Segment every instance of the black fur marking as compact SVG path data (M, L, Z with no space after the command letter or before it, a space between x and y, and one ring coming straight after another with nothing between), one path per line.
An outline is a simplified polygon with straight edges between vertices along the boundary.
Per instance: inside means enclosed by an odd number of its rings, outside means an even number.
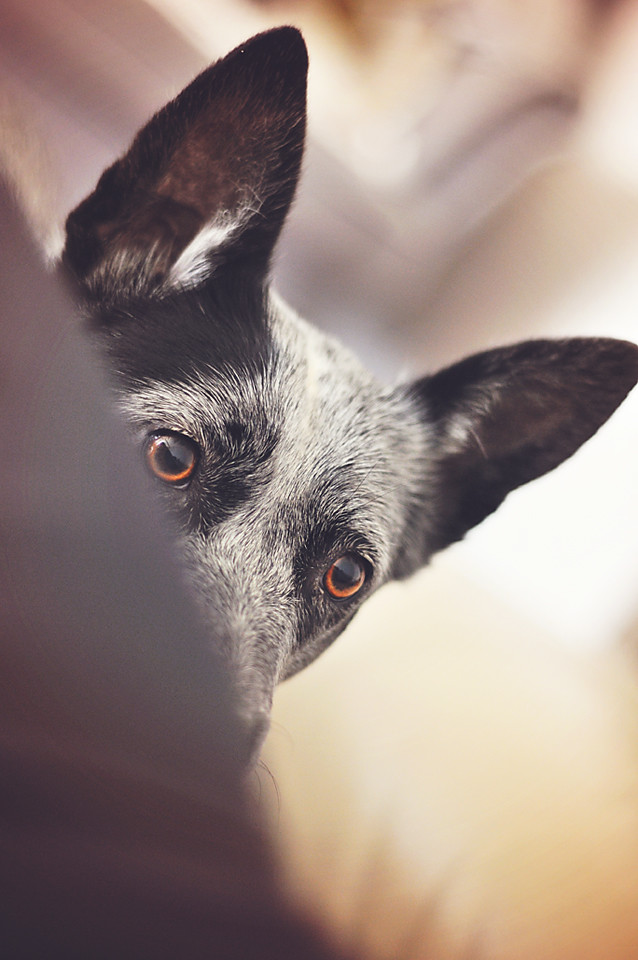
M240 276L225 276L200 288L176 293L160 301L130 300L126 305L105 307L92 314L91 325L103 339L123 386L130 389L154 380L167 384L185 383L193 374L202 374L208 377L225 368L263 370L269 362L271 351L266 298L262 289Z
M225 520L229 519L240 506L262 494L271 477L269 463L276 449L279 437L278 428L265 420L241 427L241 440L238 444L239 425L234 423L234 436L223 436L211 435L198 480L191 493L193 500L193 515L196 519L198 530L208 532Z

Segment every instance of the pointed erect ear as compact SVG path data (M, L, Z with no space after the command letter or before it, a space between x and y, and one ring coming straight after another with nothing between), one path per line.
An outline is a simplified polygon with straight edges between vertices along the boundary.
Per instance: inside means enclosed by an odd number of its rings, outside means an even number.
M90 298L110 300L165 293L176 287L196 286L229 263L240 263L262 280L268 268L271 253L295 191L304 143L307 55L304 41L297 29L285 27L257 35L201 74L140 131L127 154L104 173L93 193L71 213L67 221L67 240L63 260Z
M418 402L431 435L436 500L433 505L435 530L428 535L427 555L463 537L466 532L497 508L509 491L549 471L573 454L610 416L638 380L638 347L631 343L609 339L574 339L558 341L533 341L476 355L412 385L411 392Z

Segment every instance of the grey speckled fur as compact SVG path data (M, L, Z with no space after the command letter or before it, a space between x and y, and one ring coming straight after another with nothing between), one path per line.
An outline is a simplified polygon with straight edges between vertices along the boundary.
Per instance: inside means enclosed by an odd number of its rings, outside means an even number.
M340 634L367 595L390 579L407 576L495 509L511 489L551 469L575 451L606 420L638 379L638 349L632 344L604 339L533 341L471 357L435 375L394 388L382 387L345 348L298 318L268 287L268 264L297 183L303 151L307 57L302 38L290 27L256 36L203 73L139 133L128 154L106 171L93 193L69 216L64 260L115 370L121 406L142 449L165 431L196 444L197 464L186 484L157 484L181 526L180 545L190 580L215 642L231 664L239 709L253 730L256 749L266 729L275 685L311 662ZM325 573L344 555L353 559L364 580L349 598L330 596Z

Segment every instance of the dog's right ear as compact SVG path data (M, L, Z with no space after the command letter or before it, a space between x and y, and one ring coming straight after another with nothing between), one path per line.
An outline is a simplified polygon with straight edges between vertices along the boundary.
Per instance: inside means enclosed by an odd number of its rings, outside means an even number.
M285 26L254 37L200 74L178 97L158 112L136 137L128 153L103 174L94 192L69 215L63 261L90 299L109 303L132 297L161 296L176 288L195 287L230 263L242 266L261 282L267 272L271 254L293 196L297 182L304 144L307 53L300 32Z

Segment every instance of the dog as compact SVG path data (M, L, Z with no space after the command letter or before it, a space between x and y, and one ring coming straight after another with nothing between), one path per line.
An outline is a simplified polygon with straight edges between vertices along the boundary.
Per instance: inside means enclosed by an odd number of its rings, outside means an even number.
M388 580L406 578L495 510L511 490L551 470L577 450L606 421L638 380L638 346L602 337L528 341L475 355L437 373L392 388L379 384L344 347L298 318L268 285L274 247L295 194L304 150L307 50L299 31L283 26L255 36L204 71L138 133L128 153L104 172L93 193L68 216L62 264L79 292L85 313L114 370L119 401L159 493L179 520L179 548L204 617L214 624L234 680L238 710L251 729L256 752L265 737L275 685L309 664L339 636L366 598Z

